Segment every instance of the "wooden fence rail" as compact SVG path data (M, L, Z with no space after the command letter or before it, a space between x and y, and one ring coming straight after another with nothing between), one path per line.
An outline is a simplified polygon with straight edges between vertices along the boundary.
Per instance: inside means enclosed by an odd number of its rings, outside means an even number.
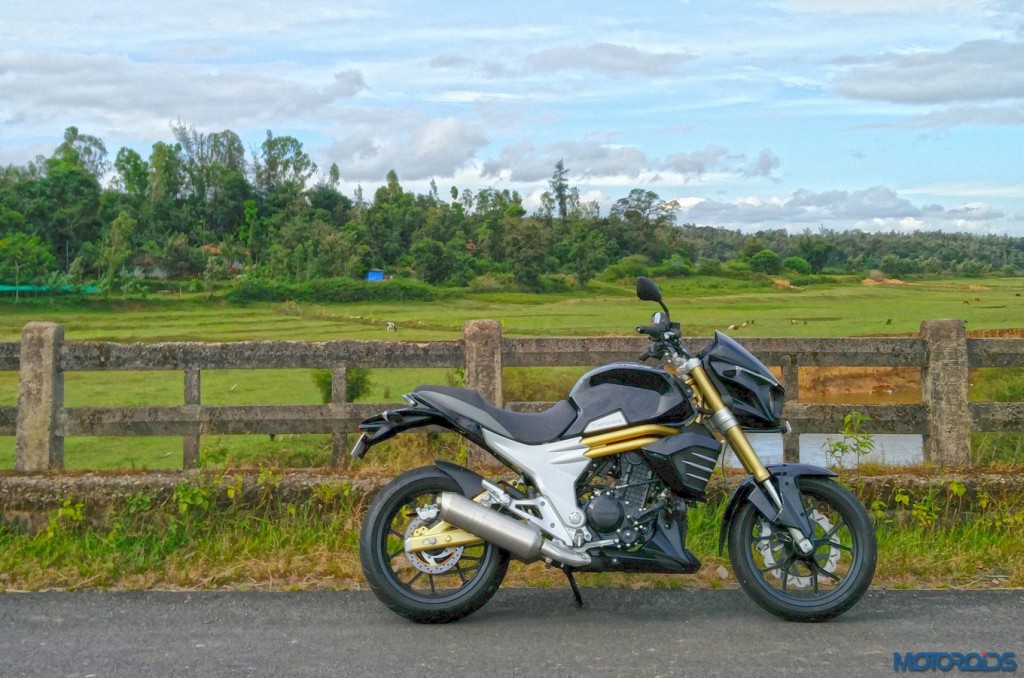
M467 322L462 341L417 342L344 340L324 342L278 341L215 343L181 342L152 344L97 342L64 343L62 326L51 323L28 323L19 342L0 342L0 371L19 371L18 405L0 407L0 435L16 435L16 471L31 472L63 469L63 439L68 436L182 436L184 468L196 466L201 437L209 434L308 433L333 434L335 463L344 451L346 436L359 421L393 405L345 403L344 391L346 368L464 368L467 384L498 405L521 411L536 411L550 404L533 402L502 402L502 368L509 367L594 366L618 360L634 360L648 341L643 337L537 338L504 338L497 321ZM1024 367L1024 339L969 339L960 320L933 320L923 322L918 336L903 338L751 338L741 342L767 365L780 368L788 399L784 413L796 433L831 433L841 430L844 415L854 408L870 417L870 432L922 434L925 460L941 465L969 465L971 431L1024 431L1024 403L967 402L968 369L979 367ZM332 402L325 405L203 406L201 376L203 370L327 368L334 374ZM837 366L921 368L921 404L863 405L801 403L798 376L800 368ZM106 370L173 370L183 374L183 397L181 406L145 407L64 407L64 373ZM797 460L797 436L785 436L784 453L786 460ZM685 340L694 349L706 343L707 337L692 337Z

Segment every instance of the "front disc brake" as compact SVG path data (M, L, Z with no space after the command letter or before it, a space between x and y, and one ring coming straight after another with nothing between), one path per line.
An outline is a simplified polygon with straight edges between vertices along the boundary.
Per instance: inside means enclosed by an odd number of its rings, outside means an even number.
M761 531L756 548L763 558L766 569L786 561L792 553L792 547L790 543L777 538L770 523L763 519L760 521ZM841 553L836 546L841 543L837 534L833 534L829 539L830 546L828 556L824 563L819 560L818 549L815 549L815 559L822 570L833 574L837 566ZM816 524L828 535L832 530L833 525L827 516L816 509L808 515L810 521ZM812 585L814 579L810 576L796 575L789 573L786 582L797 588L805 588ZM783 579L783 567L778 567L769 571L776 579Z

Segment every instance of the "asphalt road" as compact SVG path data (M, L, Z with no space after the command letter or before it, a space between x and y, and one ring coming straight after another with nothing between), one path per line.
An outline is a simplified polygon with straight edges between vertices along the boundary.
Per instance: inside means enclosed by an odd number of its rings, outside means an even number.
M737 590L584 590L585 608L577 609L568 590L502 589L486 607L461 622L444 626L415 625L390 613L368 592L276 592L0 593L0 676L419 676L666 676L893 675L893 652L1014 652L1019 660L1024 654L1024 591L919 592L911 591L871 591L855 608L832 622L821 624L784 623L762 611Z

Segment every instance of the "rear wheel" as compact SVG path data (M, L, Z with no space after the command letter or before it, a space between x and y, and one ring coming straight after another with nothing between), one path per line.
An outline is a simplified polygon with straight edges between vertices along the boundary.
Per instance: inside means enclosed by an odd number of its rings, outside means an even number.
M804 508L814 528L813 551L806 555L800 554L787 530L766 520L750 502L745 502L736 513L729 529L729 552L734 571L743 589L761 607L784 619L796 621L821 621L841 614L854 605L866 591L873 577L877 555L875 531L863 506L846 488L827 478L805 476L797 479Z
M459 619L481 608L498 589L507 569L509 554L490 543L445 548L434 551L410 552L405 551L405 539L419 528L436 524L438 498L443 491L460 492L459 486L450 476L431 466L412 470L395 479L379 493L369 507L360 533L360 556L364 574L371 589L388 608L405 618L424 623L445 623Z

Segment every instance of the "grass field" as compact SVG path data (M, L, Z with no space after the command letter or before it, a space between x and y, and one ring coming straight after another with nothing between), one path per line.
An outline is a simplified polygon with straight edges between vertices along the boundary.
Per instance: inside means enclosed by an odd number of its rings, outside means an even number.
M240 308L205 296L166 294L143 299L116 300L0 302L0 341L18 341L25 322L51 321L63 324L67 342L101 340L114 342L372 339L423 341L460 339L465 322L475 319L500 319L506 336L568 336L627 335L657 307L637 300L632 285L593 284L585 291L553 295L473 294L432 303L364 303L340 305L254 304ZM683 278L661 282L667 304L688 335L701 336L747 322L747 326L728 332L738 338L757 336L802 336L825 337L916 333L924 319L963 318L972 330L1024 327L1024 278L919 281L908 284L867 286L856 282L776 289L769 282L706 278ZM182 402L183 376L176 372L124 372L66 374L66 406L178 405ZM232 370L203 372L203 404L296 404L321 402L309 370ZM138 468L181 468L180 438L68 438L64 458L69 469ZM210 465L261 458L286 465L319 464L331 458L327 436L213 436L203 438L203 456ZM364 402L395 402L419 383L444 383L452 377L443 370L372 370ZM17 373L0 372L0 406L17 403ZM14 440L0 436L0 468L13 468ZM547 379L569 384L582 369L545 370ZM396 322L398 333L386 333L386 322Z

